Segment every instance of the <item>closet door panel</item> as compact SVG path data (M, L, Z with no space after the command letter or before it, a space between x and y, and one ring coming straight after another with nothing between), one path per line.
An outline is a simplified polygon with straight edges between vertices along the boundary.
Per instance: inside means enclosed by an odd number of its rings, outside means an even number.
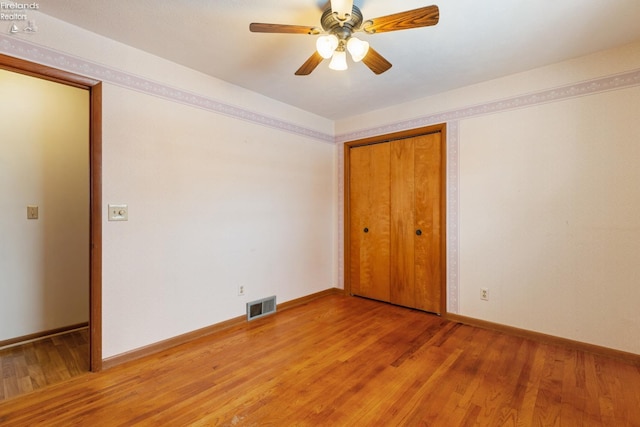
M416 234L415 245L415 281L416 301L415 308L436 313L442 313L441 283L442 277L441 228L442 220L441 216L442 190L442 168L441 137L440 132L416 137L414 141L415 151L415 204L416 230L420 230L420 236Z
M390 194L391 224L391 264L390 283L391 303L411 307L415 307L415 282L414 259L415 255L414 244L415 230L414 226L415 218L415 182L414 178L415 170L414 143L412 138L389 142L391 149L391 190Z
M350 198L350 281L352 294L384 301L390 301L389 275L390 261L390 224L389 220L390 200L390 149L389 144L376 144L367 146L355 147L350 150Z

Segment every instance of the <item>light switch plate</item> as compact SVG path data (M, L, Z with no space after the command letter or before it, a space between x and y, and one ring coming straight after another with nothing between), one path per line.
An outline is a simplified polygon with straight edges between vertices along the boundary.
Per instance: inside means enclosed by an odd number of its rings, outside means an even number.
M128 205L124 204L117 204L119 205L112 204L108 204L108 221L128 221Z
M27 219L38 219L39 210L38 206L32 205L28 205L27 208Z

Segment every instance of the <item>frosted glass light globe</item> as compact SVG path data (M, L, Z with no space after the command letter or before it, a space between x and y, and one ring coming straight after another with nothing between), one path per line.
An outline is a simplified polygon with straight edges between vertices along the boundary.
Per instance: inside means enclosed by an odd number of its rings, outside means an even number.
M343 49L342 51L334 51L331 62L329 66L330 69L340 71L348 69L346 58L346 53Z
M336 35L327 35L325 36L321 36L317 39L316 44L316 48L318 52L322 57L326 59L331 58L335 50L338 47L339 41Z
M361 40L355 37L351 37L347 43L347 49L350 53L354 62L358 62L362 60L367 54L369 49L369 43Z

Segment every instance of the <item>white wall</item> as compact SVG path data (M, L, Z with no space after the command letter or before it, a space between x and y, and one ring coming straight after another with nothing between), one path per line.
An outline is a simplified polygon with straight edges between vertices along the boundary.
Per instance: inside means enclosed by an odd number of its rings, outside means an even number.
M87 91L7 71L0 69L0 213L0 341L77 324L88 321L89 295L89 96ZM27 205L38 205L39 219L27 219Z
M244 314L247 301L275 295L280 303L336 286L336 147L332 142L333 122L112 41L41 14L37 16L39 31L33 37L0 35L1 52L103 80L103 357L107 358ZM106 213L108 203L129 204L129 222L107 222ZM243 283L247 295L239 298L236 288Z
M460 267L461 288L460 311L465 315L591 343L640 353L640 314L638 308L640 297L640 189L640 140L640 121L636 120L640 103L640 86L622 91L611 92L463 121L460 126L461 155L460 162ZM490 288L490 302L479 301L479 287Z
M375 134L384 126L392 131L446 121L450 126L448 162L448 310L466 316L640 354L640 257L640 167L640 120L640 42L631 45L374 112L336 123L341 142ZM480 287L489 288L490 301L480 301Z
M334 176L335 146L326 143L306 140L299 137L112 86L104 87L104 113L103 198L105 203L128 203L129 222L105 223L103 242L104 259L103 288L104 319L103 338L111 353L115 354L244 314L245 302L273 295L282 302L334 287L333 232L335 227ZM246 286L246 297L237 297L238 284Z
M276 294L281 302L335 286L342 280L341 235L341 148L328 143L336 129L340 141L377 134L383 125L388 132L445 121L458 132L448 140L457 144L449 153L448 209L453 218L448 227L450 261L448 297L454 312L640 354L640 312L631 308L640 298L640 287L630 286L640 269L631 262L637 243L638 218L629 214L637 209L638 190L627 184L638 177L629 165L640 161L635 146L637 126L627 114L638 109L638 90L628 85L606 94L606 88L576 94L491 109L492 101L533 94L578 82L604 78L615 83L614 74L640 69L640 43L342 120L332 122L146 54L42 15L38 19L40 31L28 40L0 35L0 51L104 80L103 203L128 203L130 219L127 223L104 223L103 296L103 348L105 358L242 314L246 300ZM490 287L491 301L479 302L479 286ZM234 113L216 112L217 101L239 108ZM245 299L235 296L238 283L248 286ZM551 175L540 175L541 166L556 165ZM598 201L587 187L597 184ZM603 132L611 147L603 146Z

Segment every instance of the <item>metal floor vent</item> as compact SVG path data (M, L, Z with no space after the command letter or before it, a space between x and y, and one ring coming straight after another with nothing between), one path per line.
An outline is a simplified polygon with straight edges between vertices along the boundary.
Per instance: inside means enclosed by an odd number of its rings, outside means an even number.
M247 319L248 321L271 314L276 312L276 296L266 298L247 303Z

